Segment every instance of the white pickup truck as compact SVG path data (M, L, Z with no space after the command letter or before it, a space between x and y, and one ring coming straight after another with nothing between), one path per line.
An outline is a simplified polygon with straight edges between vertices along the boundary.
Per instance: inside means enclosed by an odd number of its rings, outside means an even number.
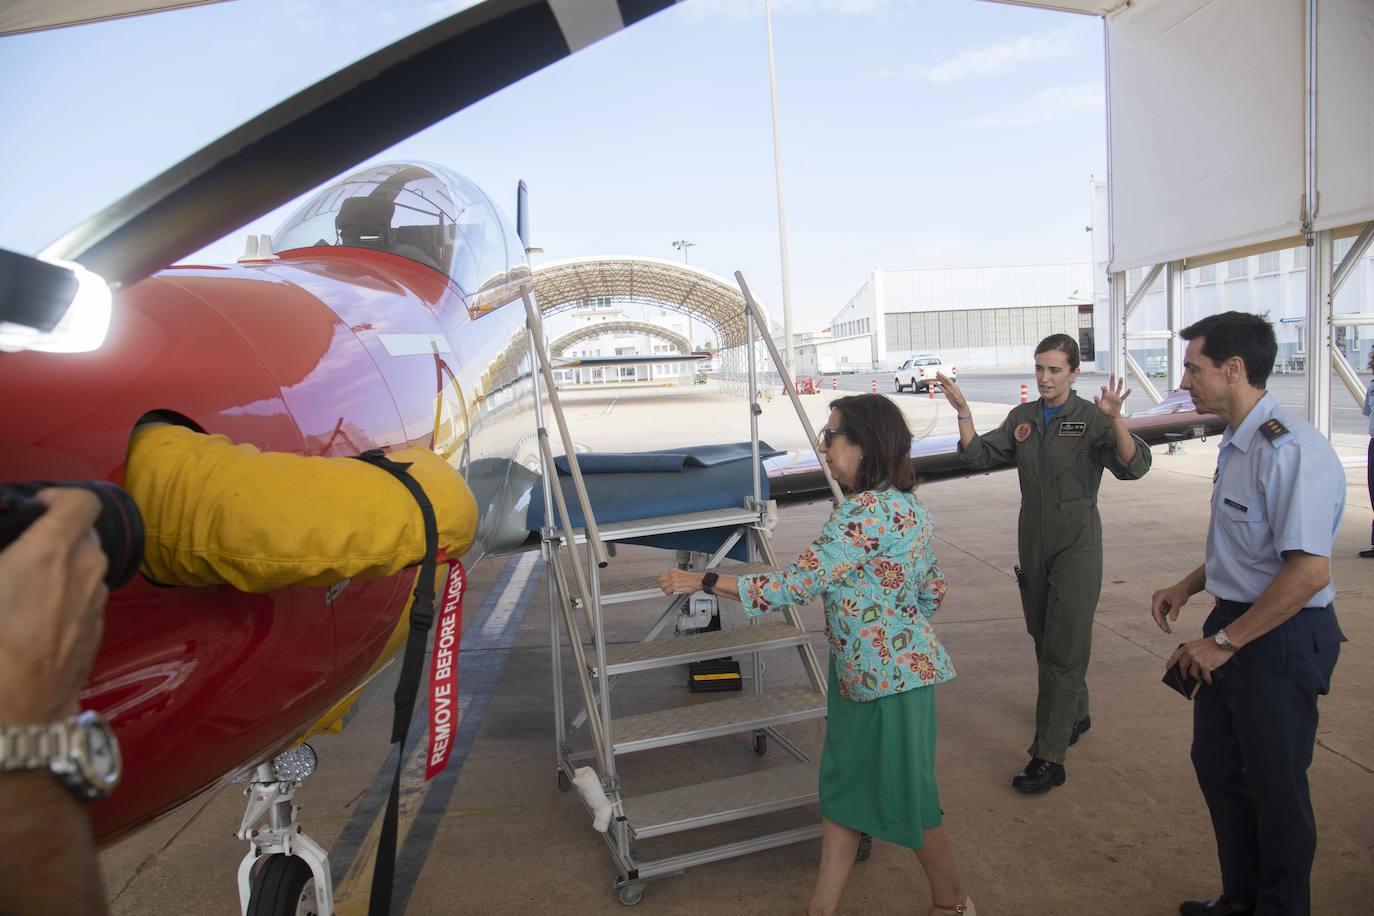
M917 392L927 391L936 378L936 374L944 369L938 356L928 353L913 355L900 365L895 372L894 379L895 390L899 392L906 390Z

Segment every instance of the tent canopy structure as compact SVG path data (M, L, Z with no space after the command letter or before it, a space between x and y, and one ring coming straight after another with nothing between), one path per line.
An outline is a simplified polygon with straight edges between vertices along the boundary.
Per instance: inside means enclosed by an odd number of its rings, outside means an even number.
M1374 323L1374 314L1333 316L1332 300L1374 238L1374 113L1368 89L1374 84L1374 0L1135 0L1108 10L1104 19L1107 49L1109 250L1110 302L1106 337L1114 368L1133 372L1152 399L1161 397L1130 354L1130 339L1166 339L1170 379L1181 376L1184 342L1180 340L1184 269L1293 245L1308 245L1306 340L1308 419L1329 433L1332 370L1360 402L1364 387L1335 341L1337 326ZM1158 280L1167 300L1168 328L1130 328L1135 307ZM1148 267L1147 279L1127 298L1124 270ZM1358 236L1340 265L1333 263L1335 238Z
M549 344L550 355L554 357L562 357L567 349L582 341L606 334L643 334L658 338L677 348L678 353L690 353L692 349L691 342L684 336L662 326L640 321L628 321L617 321L597 322L580 327L562 336Z
M715 329L719 349L743 346L745 342L745 302L739 289L715 274L676 262L644 257L593 257L564 260L540 266L533 271L535 297L542 312L547 315L570 309L588 300L607 298L667 308L701 319ZM767 316L767 309L760 302L760 307Z

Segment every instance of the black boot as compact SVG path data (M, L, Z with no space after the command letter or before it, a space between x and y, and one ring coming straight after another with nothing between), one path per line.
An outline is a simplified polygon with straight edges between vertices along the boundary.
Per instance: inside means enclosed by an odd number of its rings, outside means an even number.
M1039 758L1032 758L1025 768L1012 779L1012 787L1018 791L1027 794L1043 794L1053 788L1065 784L1066 774L1062 764L1052 763Z

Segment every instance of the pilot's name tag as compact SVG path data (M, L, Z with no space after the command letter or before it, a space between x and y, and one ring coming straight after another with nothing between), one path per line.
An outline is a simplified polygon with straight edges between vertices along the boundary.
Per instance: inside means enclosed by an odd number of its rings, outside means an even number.
M1085 435L1086 429L1086 421L1066 421L1060 423L1058 434L1059 436L1074 437L1081 437Z

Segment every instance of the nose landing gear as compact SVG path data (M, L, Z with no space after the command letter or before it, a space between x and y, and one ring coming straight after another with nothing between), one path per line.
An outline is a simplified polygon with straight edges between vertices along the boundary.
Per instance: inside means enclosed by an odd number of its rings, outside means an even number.
M332 916L334 899L327 852L303 832L298 820L300 808L293 804L294 793L317 766L317 755L307 744L283 753L272 761L258 766L245 792L249 800L237 836L249 842L250 848L237 871L242 916Z

